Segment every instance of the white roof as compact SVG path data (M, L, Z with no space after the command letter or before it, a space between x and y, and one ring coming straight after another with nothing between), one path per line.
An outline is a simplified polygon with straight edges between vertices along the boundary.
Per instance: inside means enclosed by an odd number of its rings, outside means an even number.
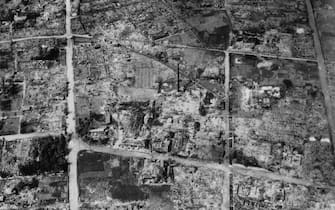
M102 132L106 129L104 128L98 128L94 129L92 129L88 132Z

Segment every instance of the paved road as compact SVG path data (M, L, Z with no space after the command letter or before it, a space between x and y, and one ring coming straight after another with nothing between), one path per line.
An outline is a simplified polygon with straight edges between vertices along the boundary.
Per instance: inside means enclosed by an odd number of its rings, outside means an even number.
M315 20L314 13L311 2L310 0L306 0L306 2L308 13L310 24L311 27L313 31L314 45L316 53L318 63L319 67L319 75L322 89L324 96L326 106L328 122L330 127L331 132L332 142L333 149L335 149L335 120L332 116L333 111L334 112L330 95L327 78L327 73L325 61L322 49L319 35Z
M302 58L291 57L281 56L271 55L267 54L263 54L252 52L241 51L229 49L227 51L232 54L245 55L251 55L259 57L271 58L278 59L288 60L299 61L303 61L316 62L318 61L314 59Z
M75 210L79 209L79 192L77 178L77 162L78 152L80 151L80 147L77 140L76 136L76 130L75 107L75 96L74 92L75 82L74 78L73 57L73 42L71 26L71 0L66 0L66 36L67 40L66 55L67 76L68 86L68 92L67 103L68 107L67 124L67 132L71 137L69 145L70 152L68 158L69 166L70 164L69 171L69 195L70 209Z
M52 35L50 36L40 36L30 37L20 38L9 40L0 41L0 44L10 43L13 42L17 42L30 40L39 39L62 39L66 38L66 35Z
M117 156L142 158L162 160L171 160L177 163L188 166L201 167L217 170L223 171L227 173L237 173L242 175L251 176L258 178L282 181L289 183L307 186L311 186L318 187L322 188L335 189L334 187L330 187L326 185L316 184L308 180L300 179L281 175L259 168L253 168L247 167L237 164L230 165L226 163L225 164L221 164L213 162L194 159L187 159L169 155L168 154L139 152L140 151L131 151L116 149L106 146L96 146L90 145L78 139L77 144L81 150L85 150L90 151L115 155Z
M1 139L5 139L7 141L23 140L28 140L32 138L40 138L50 136L58 136L62 135L62 133L54 132L49 132L45 133L34 133L20 134L8 135L2 136L0 137Z

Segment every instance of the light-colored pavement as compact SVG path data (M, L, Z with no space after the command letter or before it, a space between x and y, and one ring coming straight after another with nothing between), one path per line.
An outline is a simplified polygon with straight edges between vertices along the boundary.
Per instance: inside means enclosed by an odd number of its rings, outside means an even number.
M2 44L14 42L27 41L31 40L44 39L62 39L66 38L66 35L52 35L48 36L40 36L30 37L18 38L10 40L6 40L0 41L0 44Z
M48 132L46 133L35 133L19 134L9 135L1 136L0 139L3 139L7 141L24 140L28 140L34 138L40 138L50 136L57 136L62 135L62 133L52 132Z
M69 195L70 209L75 210L79 209L79 191L77 177L77 160L78 152L80 151L79 144L77 140L76 130L75 107L75 97L74 90L75 86L73 62L73 42L71 24L71 0L65 0L66 6L66 36L67 40L66 53L66 58L68 90L67 104L68 108L67 123L67 133L70 137L69 147L70 151L68 158L69 166Z

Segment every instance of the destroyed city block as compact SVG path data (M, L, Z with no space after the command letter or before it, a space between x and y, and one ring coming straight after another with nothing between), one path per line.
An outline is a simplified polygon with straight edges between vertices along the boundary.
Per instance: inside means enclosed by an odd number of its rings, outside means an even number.
M335 210L335 0L104 0L0 0L0 210L187 210Z

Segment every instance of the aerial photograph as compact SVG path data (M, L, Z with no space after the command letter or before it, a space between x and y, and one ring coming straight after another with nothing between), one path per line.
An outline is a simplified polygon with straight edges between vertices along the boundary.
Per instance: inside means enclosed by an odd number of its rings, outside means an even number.
M335 210L335 0L0 0L0 210Z

